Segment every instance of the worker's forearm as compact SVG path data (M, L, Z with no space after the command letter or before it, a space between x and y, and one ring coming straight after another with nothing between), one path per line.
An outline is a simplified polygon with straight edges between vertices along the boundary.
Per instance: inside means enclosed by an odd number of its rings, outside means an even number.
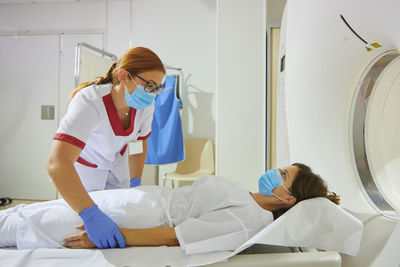
M143 152L139 154L130 155L129 158L129 167L131 178L138 177L136 178L141 178L142 176L143 171L145 162L146 161L147 151L147 140L143 140Z
M159 227L157 228L137 229L133 229L119 228L125 239L127 245L134 246L161 246L165 245L170 246L178 246L179 244L173 227Z
M78 175L74 167L73 163L69 162L62 162L58 161L49 163L47 167L48 172L54 183L57 189L60 193L64 199L76 212L80 212L80 211L93 205L94 203L84 188Z

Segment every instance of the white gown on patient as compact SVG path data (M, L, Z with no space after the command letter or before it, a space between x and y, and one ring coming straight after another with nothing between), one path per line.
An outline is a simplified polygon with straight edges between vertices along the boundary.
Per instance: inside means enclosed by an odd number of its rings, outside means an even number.
M187 254L224 250L233 250L273 221L272 213L261 208L252 198L246 188L241 185L224 178L213 176L203 176L191 185L176 189L172 189L156 186L142 186L130 189L119 189L93 192L89 194L98 206L115 221L120 228L134 228L175 227L175 231L181 247ZM0 212L0 246L10 245L10 240L15 241L17 248L62 247L62 237L80 232L73 227L83 223L78 214L69 207L64 200L57 200L27 205L22 205Z

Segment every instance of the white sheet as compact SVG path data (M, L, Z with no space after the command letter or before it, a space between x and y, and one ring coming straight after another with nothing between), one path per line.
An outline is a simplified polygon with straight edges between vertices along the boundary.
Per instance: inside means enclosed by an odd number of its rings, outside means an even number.
M216 176L203 176L195 181L192 186L179 188L174 193L171 202L171 216L175 226L175 232L181 247L187 254L194 254L230 250L234 250L273 221L273 217L272 213L260 207L251 196L246 188L242 185L225 178Z
M218 262L227 258L233 251L224 251L201 254L186 255L180 247L169 247L163 246L161 247L131 247L123 249L89 250L43 249L34 249L20 250L0 249L0 266L15 267L71 267L89 267L93 266L98 267L122 266L139 267L164 267L169 264L172 267L180 267L199 266Z
M90 195L100 208L114 220L119 227L132 229L173 226L182 249L188 254L192 254L230 250L234 250L274 220L272 213L261 208L253 199L246 188L225 178L214 176L204 176L196 180L193 185L180 188L174 190L157 186L143 186L127 189L119 189L91 192ZM74 229L74 225L82 224L81 218L68 205L64 200L57 200L16 207L5 211L0 211L0 247L16 245L19 249L52 248L60 248L62 245L61 238L79 232ZM7 242L2 241L2 236L11 240Z
M65 236L80 232L73 227L83 223L78 214L72 210L64 200L59 200L37 203L27 205L17 206L7 212L16 212L24 221L17 230L16 239L16 244L19 249L50 248L60 248L62 245L61 239ZM145 228L169 226L171 221L166 214L167 206L165 199L159 196L164 192L158 187L147 186L147 191L132 189L122 189L92 192L90 194L92 198L106 214L107 214L122 228Z
M0 249L0 266L17 267L56 267L87 266L108 267L115 266L105 259L101 251L89 250L84 249L80 250L52 249L32 249L20 250Z
M361 241L363 226L360 221L328 200L319 198L304 201L298 204L278 219L257 234L234 251L225 251L191 255L185 255L180 247L132 247L124 249L92 250L74 250L52 249L22 250L14 251L10 254L10 250L0 249L0 266L8 266L12 267L23 266L55 266L60 267L67 258L70 266L85 266L108 267L110 262L116 266L160 266L164 267L169 264L174 267L193 266L199 266L219 262L235 255L246 248L256 243L263 244L290 246L312 247L329 250L333 250L352 255L357 253Z

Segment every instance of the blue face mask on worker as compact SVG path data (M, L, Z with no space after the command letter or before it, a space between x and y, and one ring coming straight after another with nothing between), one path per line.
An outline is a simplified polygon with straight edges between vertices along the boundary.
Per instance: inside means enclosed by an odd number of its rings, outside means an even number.
M128 105L133 108L138 109L143 109L149 106L153 103L154 100L156 95L151 93L146 92L144 87L136 83L129 73L128 73L133 82L135 83L137 87L136 87L135 91L131 94L130 95L124 83L125 91L125 98Z
M275 168L268 171L262 175L259 179L259 192L264 195L269 196L275 196L280 199L282 200L282 198L281 198L272 192L273 189L279 186L283 186L286 191L290 194L291 194L288 190L283 184L284 184L281 174L278 168Z

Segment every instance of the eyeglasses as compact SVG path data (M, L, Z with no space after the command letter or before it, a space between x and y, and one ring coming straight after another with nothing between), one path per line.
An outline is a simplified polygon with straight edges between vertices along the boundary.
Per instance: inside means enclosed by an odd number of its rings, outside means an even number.
M134 75L139 78L141 80L146 83L144 90L149 93L157 95L161 94L162 92L165 88L163 86L159 86L154 82L145 80L145 79L136 74Z

